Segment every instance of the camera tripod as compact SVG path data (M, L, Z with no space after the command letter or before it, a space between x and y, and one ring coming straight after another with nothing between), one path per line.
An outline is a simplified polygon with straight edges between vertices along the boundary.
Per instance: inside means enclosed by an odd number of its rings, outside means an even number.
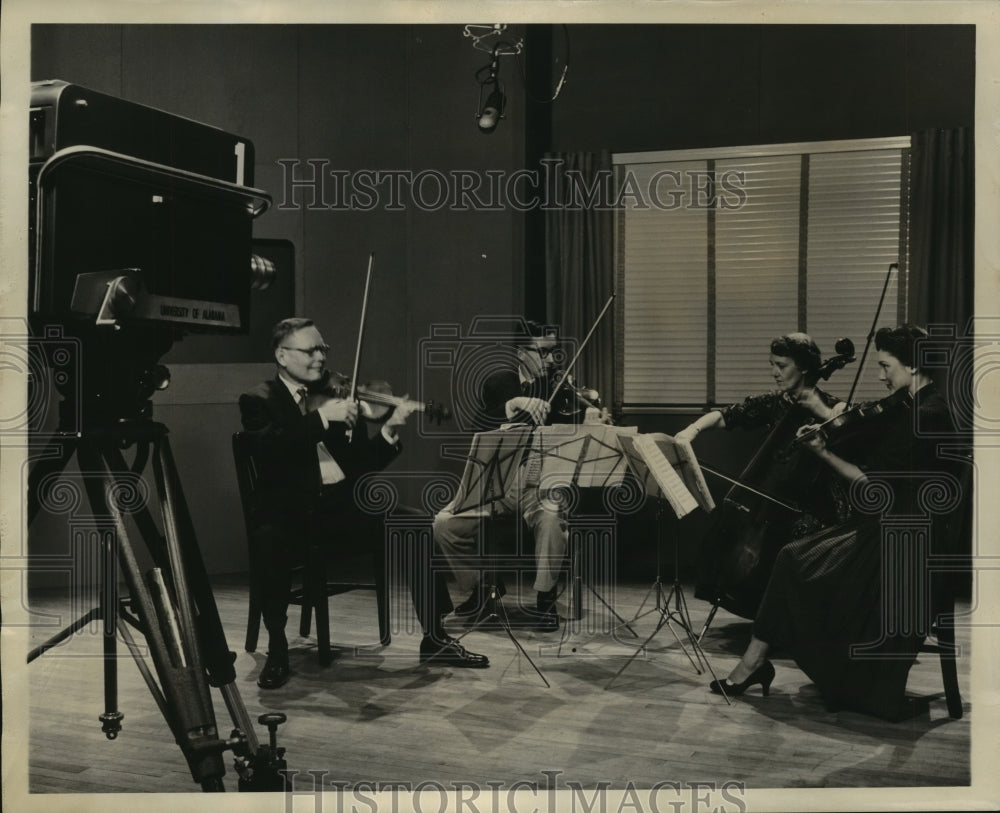
M223 750L233 750L240 791L285 790L284 749L276 746L275 730L286 717L279 713L261 715L257 721L270 729L270 743L261 746L235 683L234 654L229 650L195 535L164 425L142 419L122 422L76 434L61 433L53 437L29 475L29 525L45 501L47 487L51 488L75 454L100 541L99 601L95 607L27 655L28 663L96 620L103 624L104 710L100 717L104 734L114 740L120 732L123 715L117 708L116 630L125 643L184 756L194 781L206 792L224 790ZM219 688L235 727L228 738L220 738L208 686ZM145 500L142 473L151 461L162 518L162 533L157 528ZM130 515L155 566L143 577L125 522ZM143 633L156 676L148 666L128 627ZM134 462L130 469L121 450L136 446ZM128 597L118 597L118 570L128 589Z

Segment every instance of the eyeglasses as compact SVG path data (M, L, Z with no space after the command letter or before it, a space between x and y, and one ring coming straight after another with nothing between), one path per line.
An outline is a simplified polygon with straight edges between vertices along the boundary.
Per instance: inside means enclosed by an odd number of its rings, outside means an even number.
M547 346L541 346L529 345L528 349L538 354L543 359L548 358L553 352L555 348Z
M300 348L288 346L280 346L284 349L293 350L305 354L310 357L318 353L324 357L328 356L329 345L318 345L308 348Z

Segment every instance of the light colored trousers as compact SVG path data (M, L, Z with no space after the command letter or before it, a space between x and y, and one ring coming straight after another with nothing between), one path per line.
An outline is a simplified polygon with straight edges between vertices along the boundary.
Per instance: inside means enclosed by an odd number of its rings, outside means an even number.
M556 585L568 543L567 523L560 506L553 501L540 499L537 486L527 484L522 470L514 485L492 510L478 510L456 514L452 513L454 502L440 511L435 517L433 531L435 543L445 556L456 578L458 590L463 594L471 591L478 579L484 553L480 539L480 529L490 516L509 516L515 514L520 505L520 512L533 535L535 543L536 575L533 588L540 592L551 590Z

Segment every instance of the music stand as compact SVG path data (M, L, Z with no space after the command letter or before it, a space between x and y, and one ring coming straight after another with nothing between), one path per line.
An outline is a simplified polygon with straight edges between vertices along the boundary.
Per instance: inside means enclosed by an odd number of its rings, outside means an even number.
M539 487L547 490L565 487L574 488L608 488L620 486L629 470L617 438L621 435L636 435L637 427L618 427L601 424L585 424L579 425L557 424L536 428L534 435L534 448L541 457ZM582 617L582 578L578 567L574 575L573 618L577 620ZM588 582L587 588L635 638L639 636L594 587Z
M489 520L496 519L496 505L514 486L530 442L532 427L525 425L510 425L501 429L474 434L461 480L451 510L453 514L474 514ZM484 571L483 580L488 582L487 598L469 627L457 640L461 641L466 635L484 625L494 622L502 628L516 648L526 659L549 689L550 684L523 646L513 633L509 617L497 584L496 570L492 567ZM483 545L485 555L490 556L493 548L489 545ZM489 533L489 523L484 528Z
M665 594L661 575L664 503L666 503L678 519L701 507L707 511L713 510L714 503L689 444L677 443L670 436L660 433L633 436L621 435L618 440L627 463L649 496L657 500L656 524L657 528L656 578L639 607L632 621L654 612L659 614L657 626L608 682L605 688L609 688L663 627L667 627L698 674L706 669L717 678L694 632L679 576L679 546L674 543L674 565L673 582L669 591ZM687 648L674 627L675 622L683 631L691 650ZM649 610L642 612L650 597L655 594L655 602ZM723 693L728 704L730 699Z

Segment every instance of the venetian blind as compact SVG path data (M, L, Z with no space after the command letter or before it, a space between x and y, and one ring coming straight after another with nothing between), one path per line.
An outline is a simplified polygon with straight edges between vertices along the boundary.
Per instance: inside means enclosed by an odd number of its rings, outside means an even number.
M614 156L623 197L618 212L618 309L621 367L616 395L626 412L722 404L774 388L768 367L769 342L775 336L800 329L811 334L828 358L838 337L852 338L860 358L890 264L898 262L905 274L905 189L903 169L909 138L896 138ZM904 274L894 274L879 323L892 325L902 320L905 303L899 297ZM855 400L883 397L871 350ZM850 365L822 385L845 398L850 391L857 365Z

